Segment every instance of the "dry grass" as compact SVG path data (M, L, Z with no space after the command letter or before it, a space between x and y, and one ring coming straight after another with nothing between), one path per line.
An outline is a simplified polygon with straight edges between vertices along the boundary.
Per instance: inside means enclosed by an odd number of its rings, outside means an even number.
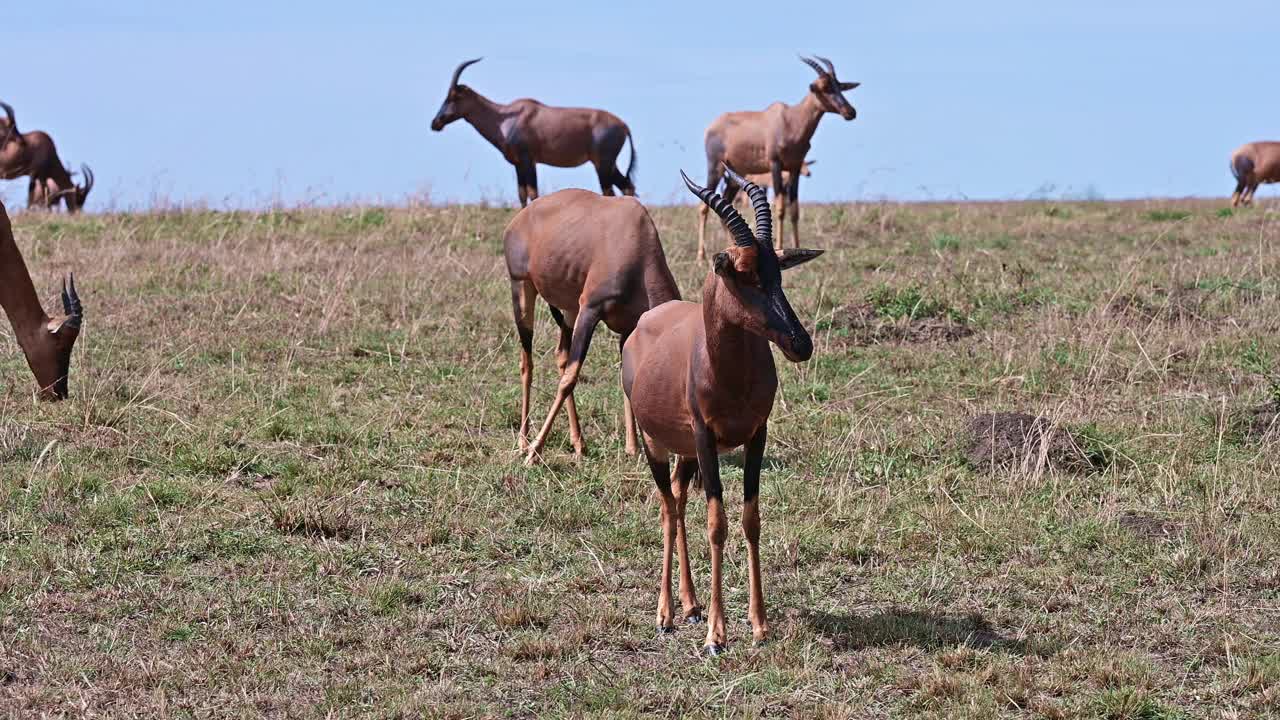
M775 640L753 650L745 624L745 560L736 536L726 557L731 653L714 661L699 658L700 628L658 638L652 630L659 542L646 468L621 452L617 355L608 341L595 343L579 393L589 457L574 464L561 423L542 466L525 471L516 452L517 354L499 240L511 210L466 207L16 218L18 240L50 300L58 271L75 268L89 313L73 364L72 401L54 406L31 402L31 380L9 336L0 345L0 712L16 717L745 715L819 717L1257 717L1280 712L1280 521L1274 417L1258 409L1277 401L1277 216L1264 209L1222 216L1209 202L806 206L804 235L828 254L788 276L791 301L816 330L814 360L784 367L763 480L763 563ZM965 459L965 427L974 416L1003 411L1049 417L1107 463L1089 472L1061 472L1050 463L1024 462L975 471ZM675 207L654 212L680 286L695 296L705 269L693 262L694 210ZM539 310L534 412L544 413L554 385L553 325ZM707 587L704 534L691 537L700 589ZM730 458L725 482L733 489L741 471ZM703 503L693 502L691 524L703 523Z

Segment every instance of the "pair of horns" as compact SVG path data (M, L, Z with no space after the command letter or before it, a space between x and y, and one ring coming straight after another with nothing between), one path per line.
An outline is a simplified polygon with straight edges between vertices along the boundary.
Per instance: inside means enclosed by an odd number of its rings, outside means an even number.
M0 101L0 109L3 109L7 117L8 125L4 136L0 140L0 147L6 144L11 137L18 134L16 123L16 118L14 110L9 104Z
M69 273L68 278L63 280L62 299L64 313L67 317L63 326L74 329L79 329L83 318L83 307L75 286L74 273Z
M742 247L751 247L758 244L772 251L773 244L770 207L767 198L767 193L764 189L740 175L726 163L722 163L727 179L745 190L750 200L755 214L756 228L754 237L746 222L736 210L718 194L710 189L701 187L695 183L681 170L681 175L688 189L717 214L722 220L733 237L735 245Z
M484 57L480 57L474 59L462 62L455 70L451 79L450 88L454 88L457 84L463 71L471 65L481 61Z
M820 56L813 56L827 67L825 71L815 60L800 55L800 60L808 65L819 75L829 74L834 80L836 77L836 71L831 60Z

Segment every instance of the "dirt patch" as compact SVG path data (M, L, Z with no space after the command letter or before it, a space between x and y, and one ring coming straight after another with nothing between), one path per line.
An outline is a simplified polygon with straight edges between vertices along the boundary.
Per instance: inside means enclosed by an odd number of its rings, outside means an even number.
M835 313L834 326L847 331L850 342L858 346L866 346L884 343L944 343L956 341L974 334L973 329L963 322L950 317L905 318L892 319L880 316L870 304L845 307Z
M1132 513L1125 513L1117 519L1118 525L1135 536L1150 541L1164 540L1173 538L1182 528L1181 524L1173 522L1155 516Z
M1280 437L1280 400L1273 400L1257 406L1243 410L1241 414L1241 422L1243 433L1246 437L1256 440L1274 440Z
M1196 287L1174 289L1166 296L1162 304L1136 293L1121 294L1110 301L1104 311L1107 316L1142 324L1147 324L1157 320L1172 325L1187 323L1207 323L1215 321L1215 315L1208 309L1209 295Z
M1032 472L1042 467L1063 472L1084 473L1100 469L1108 465L1108 457L1085 438L1046 418L1023 413L1006 412L980 415L969 421L965 429L964 439L966 461L975 469L991 472L1008 469Z

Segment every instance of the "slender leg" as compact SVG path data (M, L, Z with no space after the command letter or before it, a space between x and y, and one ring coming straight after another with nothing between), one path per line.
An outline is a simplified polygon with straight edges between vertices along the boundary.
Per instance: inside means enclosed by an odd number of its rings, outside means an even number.
M656 624L660 633L674 632L675 626L675 608L671 591L672 551L676 536L676 503L673 495L669 474L670 470L669 453L655 446L652 441L647 440L644 444L645 454L661 500L661 518L663 538L663 551Z
M1253 204L1255 194L1259 184L1257 181L1251 181L1247 190L1244 204L1250 206Z
M564 375L568 362L572 339L573 325L576 320L576 315L566 318L557 307L550 306L551 312L560 330L560 337L557 349L557 365L561 377ZM566 410L569 418L571 443L574 448L576 456L581 457L585 454L585 446L580 426L575 396L571 391L566 401Z
M774 215L778 225L774 232L775 242L775 248L781 249L784 241L787 204L787 188L783 181L781 163L775 159L771 164L772 186L773 184L776 209Z
M613 185L613 178L616 170L613 167L603 163L596 164L596 168L598 180L601 187L601 194L607 196L614 196Z
M711 600L707 617L708 631L703 651L714 656L724 651L726 642L722 585L722 571L723 549L727 534L726 522L719 471L717 446L714 433L698 421L695 427L695 441L698 459L698 470L702 478L707 500L707 529L711 558Z
M623 195L630 196L635 196L635 187L631 180L615 166L612 182L621 191Z
M708 205L699 202L698 212L699 220L698 243L698 250L697 259L700 261L706 261L705 242L705 235L706 223L709 211Z
M518 435L519 446L522 453L527 451L528 443L527 437L528 433L532 376L532 349L534 318L534 302L537 296L533 283L527 280L513 280L511 284L513 310L521 348L520 370L522 387L521 402L521 420Z
M518 190L518 194L520 202L522 208L527 206L528 199L527 186L527 174L524 166L521 162L515 165L516 171Z
M798 188L800 177L800 172L793 172L787 190L788 200L790 208L793 243L794 248L800 248L799 229L799 215ZM779 241L781 244L781 235L779 235Z
M758 495L760 475L767 435L767 426L763 425L749 442L745 450L744 479L744 501L742 525L748 549L749 581L749 618L752 625L754 641L758 644L767 640L768 626L762 588L759 552L760 520Z
M1241 197L1247 185L1246 180L1240 179L1237 184L1232 196L1232 207L1238 207L1240 203Z
M532 465L535 458L544 445L555 418L567 398L571 397L581 371L581 367L588 349L592 336L600 318L599 310L590 306L586 306L581 309L574 326L567 365L562 375L552 407L541 430L531 446L525 461L526 465Z
M690 481L698 469L697 460L693 458L680 458L677 463L673 485L673 493L675 500L676 544L680 566L679 589L684 618L687 623L697 623L702 621L702 610L697 601L693 583L686 536L685 517L686 506Z
M633 456L637 453L636 440L636 424L634 415L629 396L624 391L623 395L624 431L625 436L624 440L626 455ZM619 342L619 348L621 353L630 334L630 332L622 335Z
M539 196L537 184L537 177L536 164L529 158L527 171L528 179L527 188L530 201L536 200Z

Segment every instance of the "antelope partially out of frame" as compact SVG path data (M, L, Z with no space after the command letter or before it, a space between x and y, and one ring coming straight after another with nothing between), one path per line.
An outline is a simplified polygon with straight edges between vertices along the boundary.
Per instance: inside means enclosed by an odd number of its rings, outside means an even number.
M4 110L6 117L0 121L0 129L3 129L3 135L0 135L0 148L3 148L14 136L18 134L16 123L15 113L12 107L6 103L0 101L0 109Z
M85 182L83 186L75 184L72 178L73 173L65 167L59 157L52 138L44 131L18 132L12 108L7 105L3 105L7 118L6 141L0 145L0 179L9 180L29 175L28 194L28 207L51 207L64 200L69 213L76 213L83 207L93 186L94 176L86 164L81 165Z
M547 196L518 212L504 231L504 249L511 285L514 316L521 347L521 416L519 439L521 451L527 451L526 464L532 464L545 443L560 408L567 404L571 442L578 457L585 450L573 393L595 328L600 321L621 336L620 350L645 311L681 296L666 261L655 225L644 207L632 198L605 197L582 189L566 189ZM528 442L535 301L540 294L547 302L561 333L557 352L560 380L552 407L531 446ZM636 434L630 401L624 397L624 422L627 454L636 453Z
M1231 158L1231 170L1237 181L1236 187L1232 197L1232 207L1251 205L1256 191L1259 185L1280 182L1280 142L1263 141L1247 143L1233 152Z
M482 58L462 62L454 72L445 100L430 126L437 132L458 119L465 119L515 167L521 207L538 197L536 167L539 163L559 167L576 167L590 161L595 167L603 195L613 195L615 186L625 195L635 195L636 150L629 128L621 119L606 111L597 109L551 107L526 97L504 105L491 100L458 81L462 71ZM625 175L617 168L617 158L628 139L631 143L629 166Z
M819 76L810 84L808 93L796 106L775 102L762 111L729 112L717 117L706 130L707 187L713 189L720 185L722 164L731 165L741 173L769 173L772 178L779 224L777 242L781 248L788 206L792 225L793 248L799 246L798 176L802 173L803 163L810 147L810 141L824 113L839 113L846 121L856 118L856 110L842 94L859 86L858 82L840 82L832 61L818 56L825 69L813 60L801 57ZM705 259L705 233L708 208L703 205L700 209L698 259ZM732 183L726 183L724 198L731 203L738 190ZM784 182L783 171L790 173L792 181Z
M53 318L44 312L21 254L15 243L9 218L4 206L0 203L0 303L13 326L15 338L23 352L39 387L39 398L47 400L62 400L68 396L68 375L71 353L83 320L83 308L76 289L73 275L64 281L62 293L63 315Z
M751 182L766 190L772 188L772 175L768 173L757 173L744 176ZM735 209L743 209L749 202L744 194L737 194L733 202ZM800 173L800 177L811 177L810 167L817 161L804 160ZM790 171L783 171L782 176L784 189L789 185L791 176Z
M728 201L684 176L685 185L724 221L734 244L716 255L703 287L702 303L668 302L645 313L623 349L623 389L631 400L650 469L662 500L663 550L657 614L659 631L673 631L676 613L671 593L672 546L678 551L681 568L679 590L685 621L696 622L702 614L693 589L684 524L688 485L697 472L707 497L707 529L711 555L711 594L705 650L713 655L723 651L726 643L722 591L722 555L727 533L718 454L745 445L743 529L748 548L749 584L749 617L756 642L765 641L768 631L759 560L760 519L758 493L769 419L778 381L769 343L776 344L791 362L806 362L813 352L812 339L790 306L782 287L782 271L818 257L820 250L774 250L767 193L740 176L726 165L724 172L747 192L756 214L756 235ZM678 456L674 474L670 467L670 456Z

